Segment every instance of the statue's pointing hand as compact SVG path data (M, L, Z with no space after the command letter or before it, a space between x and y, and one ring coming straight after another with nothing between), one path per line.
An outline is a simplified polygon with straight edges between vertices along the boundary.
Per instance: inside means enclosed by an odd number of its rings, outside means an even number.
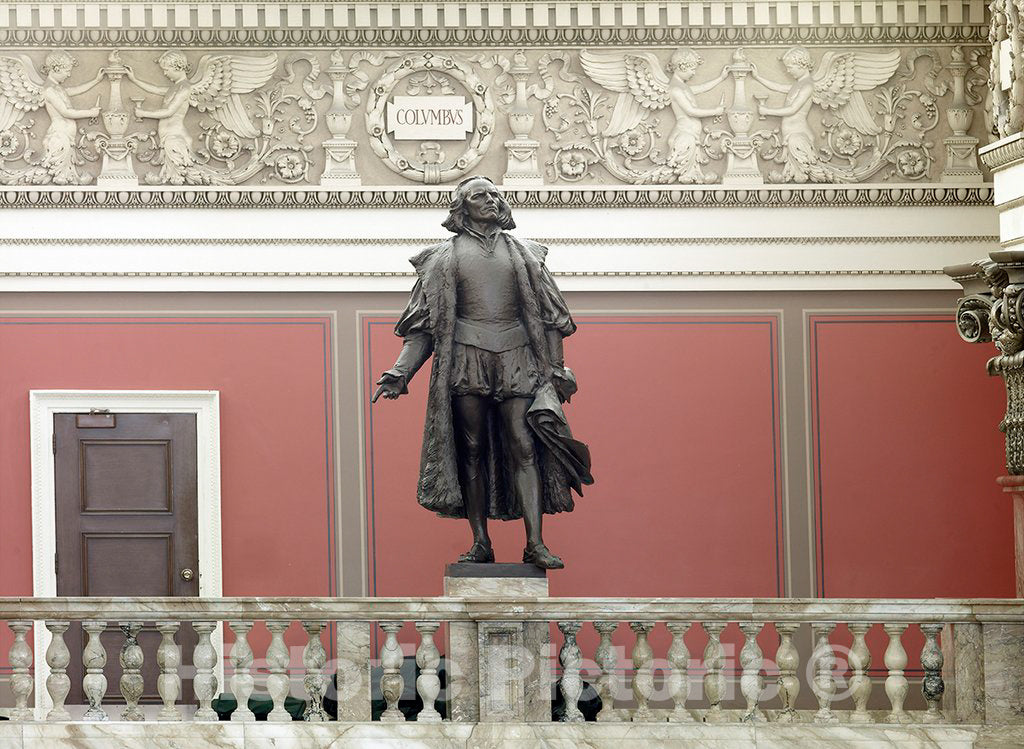
M371 402L374 403L382 396L388 399L395 399L407 392L406 382L404 377L394 375L386 372L377 382L378 387L373 396Z

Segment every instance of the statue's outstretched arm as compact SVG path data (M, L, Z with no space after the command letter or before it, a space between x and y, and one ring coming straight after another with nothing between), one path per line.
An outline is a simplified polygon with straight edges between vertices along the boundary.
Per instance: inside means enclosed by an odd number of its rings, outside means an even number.
M393 367L384 373L386 375L401 376L407 384L430 356L433 350L433 343L432 336L425 332L416 332L405 336L403 347Z

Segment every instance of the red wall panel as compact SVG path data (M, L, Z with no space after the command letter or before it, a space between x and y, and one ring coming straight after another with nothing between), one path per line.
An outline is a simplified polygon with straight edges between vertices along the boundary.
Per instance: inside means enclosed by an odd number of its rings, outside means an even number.
M580 391L566 409L575 435L591 446L596 484L586 488L573 513L545 517L545 541L566 560L566 569L549 575L553 596L775 596L783 593L777 318L773 316L580 316L578 333L566 341L566 361L579 377ZM429 371L425 367L411 383L409 396L366 407L369 593L380 596L441 594L443 567L470 546L467 522L436 517L417 505L415 495ZM367 317L363 319L365 396L368 400L380 372L391 366L402 344L393 334L394 317ZM491 522L498 561L519 561L524 541L522 522Z
M994 477L1003 473L1003 438L996 428L1006 405L1001 379L985 377L984 361L995 352L990 346L970 346L958 338L951 315L896 315L854 316L810 315L810 368L817 594L830 597L977 597L1014 595L1011 504L994 484Z
M332 415L331 319L323 317L247 316L226 318L86 317L0 318L0 515L4 520L0 544L0 596L32 594L30 461L28 392L32 389L214 389L221 394L222 516L224 595L331 595L335 593L334 513Z

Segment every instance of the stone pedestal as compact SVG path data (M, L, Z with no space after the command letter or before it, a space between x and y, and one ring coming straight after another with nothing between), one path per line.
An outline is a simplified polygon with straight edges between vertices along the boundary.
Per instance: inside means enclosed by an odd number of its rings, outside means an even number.
M1013 505L1014 538L1015 552L1015 568L1016 596L1024 599L1024 476L1002 476L996 480L1003 488L1004 492L1010 494Z
M946 163L941 175L941 182L958 182L975 183L984 181L983 174L979 168L977 155L978 139L968 135L955 135L942 140L946 150Z
M356 168L354 155L358 145L357 141L345 138L335 137L322 142L325 153L325 169L320 179L320 186L338 189L357 187L361 185L361 178Z
M510 619L481 622L453 622L449 624L446 645L450 718L454 722L510 722L551 721L551 676L549 626L547 622L526 622ZM459 563L446 566L444 581L444 596L471 598L480 597L540 598L548 596L548 584L545 571L528 564L487 564Z
M534 187L543 185L544 179L538 165L537 152L541 142L525 137L518 137L504 142L507 153L507 169L502 181L502 185L516 187Z

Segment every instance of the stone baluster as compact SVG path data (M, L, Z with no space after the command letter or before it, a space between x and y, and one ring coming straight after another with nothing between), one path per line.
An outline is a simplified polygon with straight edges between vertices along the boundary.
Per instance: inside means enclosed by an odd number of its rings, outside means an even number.
M882 626L890 638L884 657L884 663L888 671L888 675L885 682L885 691L891 703L891 709L885 719L887 723L908 723L912 718L904 711L903 706L909 687L904 671L908 661L906 653L900 638L908 625L900 623L889 623Z
M867 674L871 661L871 656L865 638L872 624L862 623L850 623L848 626L853 636L853 640L848 656L849 664L852 674L849 687L854 703L854 709L849 718L852 723L871 723L875 721L867 710L867 705L872 689L871 677Z
M442 717L435 707L435 703L440 691L440 682L437 670L440 663L440 655L434 640L434 636L440 625L438 621L419 621L414 624L420 636L421 640L416 652L416 663L419 669L419 674L416 679L416 689L423 705L422 709L417 716L417 722L426 723L434 723L441 722Z
M180 622L174 621L159 621L156 625L157 630L161 633L162 638L156 652L156 662L160 670L160 674L157 678L157 690L163 702L163 706L157 715L157 721L182 721L182 713L175 703L181 692L181 681L178 671L181 664L181 648L175 641L175 636L180 626Z
M638 621L628 624L637 636L632 653L633 676L632 689L637 706L631 718L633 722L652 721L653 717L648 702L653 690L653 652L648 642L648 635L654 626L654 622L642 622Z
M138 704L144 690L143 677L141 671L144 660L143 649L138 645L137 637L143 626L142 622L120 622L119 627L125 638L119 656L119 660L122 670L122 674L119 681L119 688L126 705L121 714L121 719L125 721L145 721L145 716Z
M667 657L671 669L668 676L668 691L673 701L674 707L668 717L668 722L694 722L694 718L685 705L689 690L688 667L689 653L683 638L690 627L690 622L667 622L667 628L672 635L672 640Z
M833 724L838 722L838 718L831 709L831 705L836 689L833 673L836 663L835 655L829 640L829 635L834 628L834 623L812 623L812 629L814 640L814 650L811 656L815 666L815 674L812 684L812 689L817 699L819 708L814 717L814 722L820 724Z
M54 707L47 713L46 720L51 721L69 721L71 717L64 704L70 689L70 680L67 675L66 670L70 662L70 652L64 640L64 634L70 625L70 621L46 621L45 625L52 637L45 654L46 662L51 672L46 680L46 688Z
M254 624L249 621L228 621L228 625L235 636L229 656L232 666L232 675L230 681L231 692L237 703L236 709L231 713L231 721L240 722L255 722L255 715L249 707L248 702L254 688L254 678L251 672L254 656L252 649L247 638Z
M618 715L614 705L615 696L618 688L618 680L617 676L618 660L617 655L611 641L611 637L618 626L618 622L606 621L597 621L592 624L600 637L600 641L595 652L595 660L602 671L597 679L597 690L602 706L596 717L597 721L602 722L618 720Z
M14 640L9 651L9 660L12 670L10 685L15 698L15 705L10 714L10 719L17 721L29 721L34 719L34 712L28 705L28 699L33 689L34 681L31 670L33 656L32 651L26 641L26 634L32 627L32 621L19 620L7 622L14 635Z
M288 673L288 668L290 664L289 652L284 641L284 633L288 629L290 622L285 620L266 620L266 626L271 634L271 640L266 653L266 659L269 671L266 681L266 688L272 699L273 707L266 719L270 722L291 722L291 716L285 708L285 701L290 691L290 681Z
M216 622L210 621L192 621L192 627L199 637L193 652L193 664L196 671L193 681L193 687L199 706L194 715L195 721L218 721L218 715L212 708L212 702L217 693L218 681L214 669L218 657L211 640L211 634L216 626Z
M796 700L800 690L800 682L796 672L800 663L799 652L792 641L793 635L800 625L796 623L786 622L776 622L775 626L780 638L780 642L776 655L776 660L779 673L777 681L781 703L781 707L775 722L784 723L796 722L798 718L795 708Z
M320 638L320 634L327 623L323 621L302 621L301 625L307 634L307 643L303 651L303 661L305 672L303 683L308 699L307 705L303 715L304 720L308 722L323 722L330 719L323 709L323 699L326 681L323 671L327 659L327 655Z
M927 723L935 723L944 722L945 718L940 708L940 702L945 689L942 673L944 657L937 641L938 634L942 631L943 625L932 623L919 625L926 638L921 655L921 664L924 671L924 678L922 682L922 690L928 706L922 720Z
M32 621L19 620L7 622L14 635L14 640L9 651L9 661L12 671L10 679L10 687L15 699L15 704L10 713L10 719L16 721L29 721L34 719L34 712L28 705L28 699L33 689L34 681L31 671L33 657L32 650L26 642L26 634L32 627Z
M703 682L705 697L710 705L703 720L708 723L725 722L727 718L721 709L721 700L725 696L726 682L724 671L725 652L720 640L720 636L726 625L721 622L706 622L702 624L710 639L703 653L705 672Z
M581 623L573 621L562 621L556 623L564 638L563 644L558 657L562 667L562 676L559 683L559 689L566 707L561 722L584 722L584 717L578 706L578 702L583 689L583 683L580 671L582 663L582 653L576 641L576 636L581 627Z
M396 621L381 622L380 627L387 634L380 652L380 660L383 671L380 682L382 694L386 702L386 708L382 715L380 720L384 722L400 722L405 720L405 716L398 707L401 696L404 690L404 679L401 673L401 669L404 659L403 653L397 639L397 633L404 623Z
M83 627L88 635L88 640L83 652L83 664L86 670L83 680L83 690L89 706L83 717L86 721L107 721L108 717L102 706L102 700L107 690L107 680L103 672L107 658L105 650L101 640L101 635L106 627L106 621L89 620L82 623Z
M766 722L766 717L758 705L764 688L764 681L760 672L763 664L763 654L757 642L757 637L763 628L763 623L753 622L744 622L739 625L745 637L744 645L741 650L740 657L742 672L740 685L741 691L746 701L746 709L741 719L744 722Z

